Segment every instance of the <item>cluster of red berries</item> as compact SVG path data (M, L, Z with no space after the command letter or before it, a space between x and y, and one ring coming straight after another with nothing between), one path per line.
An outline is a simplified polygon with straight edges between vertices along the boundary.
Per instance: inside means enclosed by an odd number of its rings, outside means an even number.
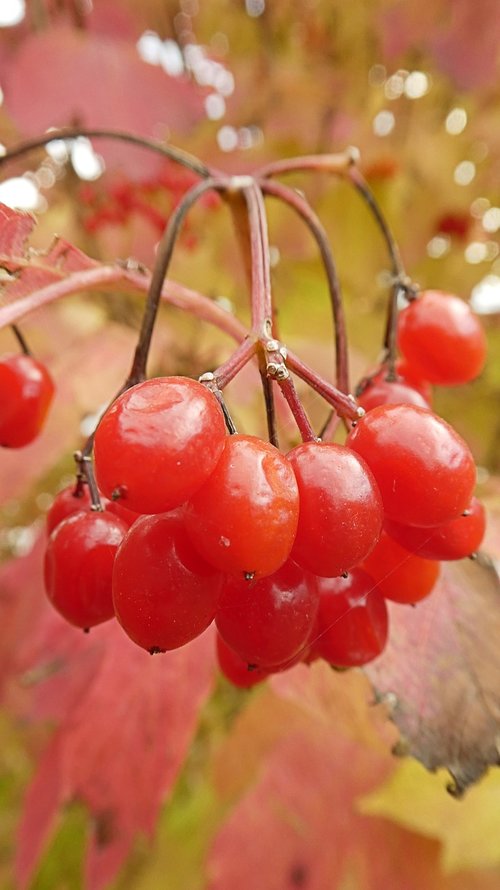
M215 620L220 668L238 686L250 686L270 673L319 657L336 666L364 665L382 652L388 636L387 600L414 604L430 593L439 574L439 561L467 557L480 546L485 526L484 508L473 495L476 479L474 460L465 441L429 408L429 383L454 384L470 381L481 371L485 356L485 335L467 305L454 296L428 290L400 312L398 336L403 359L392 374L384 366L364 381L359 401L367 412L351 425L345 445L310 439L285 453L253 436L227 434L224 414L216 395L202 383L183 377L154 378L134 386L119 396L101 419L94 438L95 477L102 499L99 505L82 480L57 495L47 516L48 542L45 561L45 585L50 601L69 622L85 630L115 616L132 641L152 653L178 648L198 636ZM27 383L37 376L26 372L25 389L14 372L34 360L20 355L0 362L0 389L6 393L0 415L0 438L5 445L26 444L38 428L53 391L42 372L36 399Z
M208 388L186 377L149 379L122 394L101 419L94 442L96 480L105 499L103 511L92 512L87 488L80 485L58 495L48 515L50 536L45 567L47 594L58 610L75 625L86 628L115 616L131 639L152 653L177 648L199 635L214 619L218 630L218 654L222 669L236 685L247 686L300 660L320 657L337 666L363 665L383 651L388 632L387 600L413 604L429 594L439 573L439 560L465 557L478 548L484 532L484 508L473 495L476 478L474 460L467 445L450 426L430 411L428 383L459 383L473 378L481 369L486 352L483 331L465 303L449 295L428 291L412 302L400 315L399 338L404 360L393 380L383 368L370 378L360 399L368 412L353 424L345 445L308 440L285 455L270 444L251 436L227 435L220 403Z
M86 231L93 234L111 225L120 226L126 225L134 215L148 222L159 235L163 234L171 212L178 204L186 193L197 181L196 177L187 170L179 172L173 165L168 164L156 176L139 182L132 182L128 180L118 181L106 188L101 185L97 187L91 184L84 184L79 191L80 202L83 208L83 225ZM188 219L185 224L183 232L183 242L185 247L195 247L196 240ZM202 196L200 203L206 208L217 206L219 202L217 195L209 194Z

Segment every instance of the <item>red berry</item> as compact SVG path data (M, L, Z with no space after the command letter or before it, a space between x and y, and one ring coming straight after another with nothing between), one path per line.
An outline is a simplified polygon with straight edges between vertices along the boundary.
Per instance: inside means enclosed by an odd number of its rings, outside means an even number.
M385 600L373 579L365 572L360 569L355 569L345 578L317 578L320 595L319 609L311 645L314 654L318 654L331 664L341 667L359 666L367 663L379 655L384 649L388 634L388 615Z
M438 578L440 569L439 562L429 559L425 559L420 556L410 552L383 531L379 541L369 556L363 561L362 568L376 581L377 585L383 596L396 602L413 604L423 599L430 594Z
M113 617L114 613L112 598L112 573L116 552L128 528L121 520L105 511L95 512L88 511L75 513L62 521L51 534L47 546L44 569L46 593L54 606L70 623L82 628L89 628Z
M364 411L369 411L375 407L386 404L412 404L424 408L429 408L429 403L421 394L418 390L403 382L380 379L371 379L366 385L362 393L357 398L358 404L366 410Z
M226 643L248 664L256 665L267 670L275 666L282 666L305 648L312 629L318 606L318 593L315 578L290 560L275 573L256 581L248 581L234 577L228 577L225 582L217 611L216 622L220 634Z
M462 384L473 380L482 371L486 356L486 337L479 321L466 302L451 294L432 290L423 292L401 312L398 321L398 345L405 358L431 383L446 385Z
M382 503L377 485L368 466L354 451L340 445L317 442L307 442L294 448L288 456L298 483L300 499L300 511L296 538L292 551L292 558L308 570L323 576L334 576L343 573L361 561L375 545L382 527L383 515Z
M470 503L476 480L474 460L466 443L446 422L429 411L410 405L387 405L375 408L362 417L348 436L347 444L364 458L372 471L380 489L387 517L407 525L430 526L444 523L458 517Z
M113 576L113 594L116 616L128 636L140 646L151 652L171 650L182 646L202 633L213 620L223 580L223 576L197 554L187 536L179 513L171 513L140 517L129 531L117 555Z
M45 366L31 356L23 354L5 355L0 361L0 445L4 447L19 448L31 443L38 435L43 425L54 394L54 384Z
M249 665L236 653L228 646L218 633L216 642L218 663L221 671L232 684L240 688L250 688L262 681L268 676L268 672L253 665Z
M484 506L477 498L473 498L465 514L456 519L437 527L422 528L406 526L389 520L386 525L387 533L409 551L417 554L427 560L454 560L464 558L477 551L480 546L485 533L486 517Z
M181 377L168 377L148 380L129 389L118 398L102 418L95 435L95 470L99 488L110 499L119 490L124 507L143 514L165 512L179 505L194 493L209 477L222 453L226 436L223 415L215 396L197 381Z
M211 476L185 506L186 527L193 543L206 560L223 571L260 577L272 574L286 561L290 553L296 532L299 508L297 483L289 461L273 446L252 436L233 435L227 438L223 454Z
M46 527L48 535L65 519L76 512L89 511L92 503L88 487L85 483L79 487L78 483L72 483L56 495L52 504L46 515Z

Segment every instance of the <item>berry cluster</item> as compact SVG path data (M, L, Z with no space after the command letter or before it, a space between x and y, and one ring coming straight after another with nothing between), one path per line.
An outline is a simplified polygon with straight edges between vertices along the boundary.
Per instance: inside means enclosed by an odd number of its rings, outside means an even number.
M486 352L485 334L467 304L454 295L436 291L416 292L404 272L392 235L351 153L273 163L249 176L225 176L164 145L160 151L191 170L187 180L167 174L160 186L174 197L166 213L150 207L149 199L159 183L114 188L111 209L91 191L85 196L87 206L97 202L95 228L112 219L121 223L133 211L149 217L162 232L132 367L120 392L77 457L77 483L57 495L48 514L44 585L51 603L71 623L85 630L115 617L132 641L152 654L185 646L215 621L219 663L226 676L238 686L249 687L271 673L321 657L338 668L363 665L382 653L389 631L387 601L413 605L432 593L441 560L460 559L477 551L485 530L485 509L475 497L475 463L466 442L431 409L432 385L459 385L473 380L482 370ZM219 369L200 378L172 377L146 379L146 365L160 298L175 243L188 210L199 200L233 199L237 191L247 212L252 325L236 350ZM355 398L349 394L347 338L333 257L320 222L301 195L271 178L298 169L328 170L348 177L373 211L390 251L392 278L382 364L360 382ZM270 260L264 197L272 195L297 211L316 239L324 264L335 321L337 387L324 380L274 338ZM17 331L24 354L0 359L0 445L22 447L39 434L53 394L53 383L44 368L30 354ZM237 433L222 396L223 389L252 358L259 362L270 441ZM319 439L298 397L290 372L302 378L334 409ZM278 448L273 392L279 386L297 423L303 442L285 453ZM191 312L215 320L213 302L197 294ZM341 421L347 430L344 442L338 441Z
M50 600L69 622L86 629L115 616L132 641L152 653L178 648L201 634L215 619L218 657L222 671L236 685L246 687L297 662L322 658L342 668L366 663L382 652L389 632L386 600L415 604L431 592L439 573L439 561L469 556L481 543L485 525L484 508L473 495L476 478L474 460L465 441L429 408L429 381L438 382L438 360L448 343L450 353L439 382L471 379L481 369L485 354L483 332L465 304L451 296L427 291L400 313L399 337L404 357L391 375L384 365L365 382L365 412L352 422L344 445L311 438L284 454L271 444L249 435L228 434L220 399L204 384L184 377L152 378L121 393L102 418L94 438L95 478L103 499L98 510L83 482L58 494L46 519L50 535L45 560L45 584ZM428 348L426 330L430 323L442 324L441 344L436 330L429 338L436 355ZM452 356L460 348L463 359L452 367ZM428 315L428 303L439 307Z

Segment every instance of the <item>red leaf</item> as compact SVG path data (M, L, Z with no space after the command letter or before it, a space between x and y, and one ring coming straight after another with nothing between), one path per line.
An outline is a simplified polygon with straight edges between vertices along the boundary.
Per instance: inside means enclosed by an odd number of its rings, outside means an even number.
M172 132L188 132L203 116L203 91L186 79L169 76L160 67L149 65L141 60L133 43L103 35L81 32L62 26L54 26L49 30L27 36L16 53L1 70L6 109L26 135L35 135L50 127L62 126L77 122L88 127L101 127L126 130L144 135L168 135ZM145 152L99 140L99 151L105 158L129 171L151 169L151 157Z
M490 764L499 764L498 740L500 729L500 583L497 574L485 558L443 564L440 578L431 596L412 609L391 603L390 638L384 654L366 668L366 672L379 693L393 703L393 718L403 734L403 746L431 770L441 766L449 770L455 782L450 789L458 795L482 775Z
M160 657L152 657L129 641L115 621L94 629L88 636L67 625L50 607L41 591L40 546L28 556L5 566L0 573L2 617L16 616L4 651L3 668L17 672L17 682L10 681L9 702L31 719L51 718L59 724L40 762L26 797L19 833L16 870L21 888L28 884L45 845L55 827L62 807L75 798L84 802L94 818L86 862L87 886L93 890L107 886L125 859L139 831L152 835L161 805L175 781L196 730L200 710L211 690L214 667L212 634L208 633L184 648ZM20 592L26 579L30 584L25 603ZM18 635L15 656L11 650L14 633ZM15 687L21 680L24 692Z
M235 772L239 750L240 772L248 770L248 762L254 758L253 781L227 818L213 844L208 861L208 890L297 890L340 890L346 886L363 890L495 890L499 875L467 875L445 876L440 868L440 844L405 830L385 820L361 815L357 805L360 798L386 778L394 763L377 725L382 715L366 708L366 691L356 673L335 675L324 665L315 664L309 672L301 666L272 681L274 694L264 691L240 718L233 741L221 752L221 781L228 785L222 771Z

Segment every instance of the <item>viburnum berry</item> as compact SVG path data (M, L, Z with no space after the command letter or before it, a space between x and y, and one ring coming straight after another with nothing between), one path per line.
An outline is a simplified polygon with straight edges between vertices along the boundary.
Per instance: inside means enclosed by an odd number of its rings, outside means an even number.
M227 679L234 685L240 688L249 688L263 681L268 676L268 672L254 665L250 665L246 662L235 652L227 645L219 633L217 633L216 642L217 659L221 671Z
M116 615L124 630L135 643L151 652L163 651L179 648L202 633L214 618L224 577L202 558L193 547L185 531L179 511L140 517L131 528L117 554L113 575L113 598Z
M45 421L55 390L53 381L45 366L31 356L22 353L5 355L0 360L0 445L9 448L18 448L30 444L39 434Z
M380 405L387 404L412 404L424 408L429 408L429 403L418 390L403 382L380 379L372 379L367 382L365 387L357 399L359 405L368 411Z
M284 665L306 647L315 619L318 606L318 591L315 578L289 559L279 570L272 575L250 582L240 578L228 576L225 581L216 614L216 626L225 643L248 664L255 665L265 670Z
M205 559L221 570L243 576L260 577L271 574L287 561L295 537L299 511L299 500L297 483L289 460L272 445L252 436L233 435L227 438L223 453L215 469L208 480L185 505L184 512L186 527L194 545Z
M110 499L119 492L122 505L131 510L143 514L162 513L178 506L195 493L211 474L222 453L226 437L224 418L215 396L201 384L194 380L182 377L152 378L131 388L118 397L101 420L96 431L94 445L96 479L100 490Z
M451 426L430 411L411 405L386 405L375 408L363 416L348 435L347 444L366 461L378 483L387 517L401 523L420 526L435 526L459 517L469 504L472 497L476 479L474 459L466 443Z
M382 502L375 479L363 458L350 449L339 445L312 441L301 444L289 452L288 457L297 479L300 499L300 508L297 532L292 552L292 558L308 570L323 576L335 576L347 571L362 560L374 546L380 534L383 518Z
M392 521L387 521L386 530L388 534L409 551L415 553L428 560L455 560L467 557L476 552L480 546L484 536L486 524L486 513L483 505L475 496L466 511L458 518L442 525L435 527L422 528L403 525Z
M379 590L386 598L399 603L408 603L413 604L427 597L432 591L439 576L440 564L435 560L423 558L415 553L410 552L383 531L377 545L363 562L361 567L376 581Z
M46 593L52 604L68 622L86 630L113 617L114 611L112 596L112 572L116 553L128 527L117 517L105 511L89 511L72 514L58 524L49 538L45 555L44 572Z
M340 667L360 666L369 662L379 655L386 645L388 634L388 614L385 600L374 579L361 569L356 568L345 578L317 578L320 597L319 606L311 647L313 655L318 655L331 664Z
M63 520L78 512L90 510L92 503L88 486L84 484L73 483L56 494L51 506L46 515L46 530L49 535Z
M409 363L426 379L435 384L452 385L467 383L477 377L483 368L486 356L486 339L482 326L468 304L455 295L440 291L430 290L423 292L400 313L398 321L398 346Z

